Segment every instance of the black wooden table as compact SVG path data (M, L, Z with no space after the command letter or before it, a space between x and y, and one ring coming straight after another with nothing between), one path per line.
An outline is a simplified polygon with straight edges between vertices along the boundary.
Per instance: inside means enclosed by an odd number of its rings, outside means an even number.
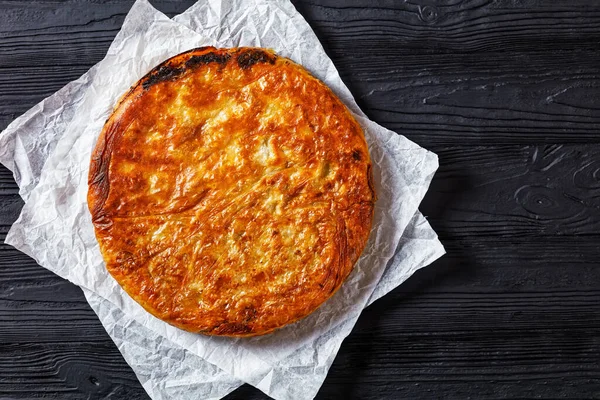
M318 397L324 399L401 399L600 398L600 3L595 1L479 0L309 0L294 2L316 32L363 110L374 120L439 154L441 167L421 208L438 232L449 254L367 309L344 344ZM0 247L0 399L50 398L59 399L148 399L143 389L77 288L56 276L4 243ZM54 1L0 0L0 130L16 117L81 74L103 57L133 1L86 0ZM11 174L0 166L0 237L1 241L23 205ZM153 1L154 5L171 16L185 10L193 1ZM266 397L247 385L227 399L257 399Z

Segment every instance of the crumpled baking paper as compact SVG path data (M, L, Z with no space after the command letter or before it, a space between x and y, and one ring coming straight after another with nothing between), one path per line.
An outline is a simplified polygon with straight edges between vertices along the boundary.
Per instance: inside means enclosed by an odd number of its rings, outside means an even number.
M252 384L275 398L312 398L322 383L343 339L350 331L364 306L399 284L418 268L428 264L444 252L435 234L416 209L438 164L435 155L366 119L358 108L308 25L288 2L238 0L229 2L212 0L198 3L173 22L141 0L134 5L105 59L80 78L15 121L0 137L0 160L12 170L27 202L20 217L7 237L7 242L29 254L45 267L85 288L88 300L150 394L157 399L193 393L204 398L220 398L244 381ZM373 231L368 246L351 276L334 298L305 320L268 336L250 339L211 338L180 331L149 315L127 296L105 270L95 240L85 202L89 156L95 140L117 97L155 65L172 55L202 45L232 46L249 45L268 47L302 64L332 88L356 115L365 131L374 165L378 195ZM385 266L393 255L401 235L408 226L399 249L385 271Z

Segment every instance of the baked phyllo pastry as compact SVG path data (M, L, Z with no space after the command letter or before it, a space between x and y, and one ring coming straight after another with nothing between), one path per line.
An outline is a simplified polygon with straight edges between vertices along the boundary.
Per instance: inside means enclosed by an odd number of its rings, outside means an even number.
M96 236L108 270L125 291L151 314L179 328L208 335L247 336L266 334L309 315L337 291L354 266L367 242L371 227L375 198L369 153L362 129L346 107L329 88L297 64L268 50L257 48L219 49L207 46L180 54L155 67L124 95L105 124L91 156L88 201Z

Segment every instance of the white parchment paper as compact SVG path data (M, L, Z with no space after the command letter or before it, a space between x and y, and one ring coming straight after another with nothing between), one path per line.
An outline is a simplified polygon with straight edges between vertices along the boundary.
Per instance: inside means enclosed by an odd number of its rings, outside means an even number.
M141 0L133 7L106 58L80 79L15 121L0 137L0 160L13 170L28 204L6 240L31 255L42 265L101 296L85 292L107 328L142 381L147 390L156 397L168 395L168 388L189 386L201 379L207 397L218 398L240 383L234 377L252 384L276 398L311 398L319 388L343 338L348 334L363 307L407 278L414 270L438 257L443 251L431 229L416 210L437 165L436 156L364 118L307 24L289 3L266 1L200 2L177 19L202 35L170 20ZM270 47L304 65L333 89L357 115L366 132L376 170L379 196L374 229L368 248L351 277L338 294L315 314L300 323L269 336L247 340L202 337L177 330L148 315L124 294L104 269L91 228L85 200L89 155L96 137L116 98L155 64L184 50L207 44L222 46L253 45ZM159 348L166 342L185 354L195 354L210 361L205 375L183 374L185 384L169 382L174 367L160 369L164 374L142 372L139 364L131 361L134 353L149 355L165 353ZM407 224L410 229L375 293L375 288ZM135 344L137 330L144 331L139 337L157 337L155 341L145 340L143 349L125 350L127 344ZM47 132L47 142L27 132ZM189 370L204 370L193 363ZM51 155L46 161L37 154Z

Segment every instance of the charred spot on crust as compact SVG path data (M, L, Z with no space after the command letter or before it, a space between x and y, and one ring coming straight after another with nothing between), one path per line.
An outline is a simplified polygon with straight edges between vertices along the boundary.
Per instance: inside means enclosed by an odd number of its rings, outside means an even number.
M215 50L217 49L213 46L203 46L195 48L194 48L180 54L181 55L192 53L194 53L211 50Z
M176 78L184 72L184 68L173 67L173 66L167 64L161 66L157 69L152 71L143 82L142 85L144 90L148 90L152 86L158 83Z
M357 161L360 161L362 158L361 152L358 150L354 150L352 154L353 159Z
M220 54L211 52L206 54L198 55L193 56L188 59L185 64L187 68L194 68L204 64L214 63L223 64L227 63L230 60L231 56L230 54Z
M92 221L97 228L100 229L108 229L112 227L113 225L113 221L104 213L99 209L93 216Z
M276 59L274 55L259 49L252 49L241 52L237 57L237 61L240 68L245 69L249 68L258 63L267 63L274 64Z
M377 198L375 190L374 180L372 170L372 166L370 163L367 168L367 176L369 189L371 190L373 203L375 201L376 201Z
M245 308L243 312L244 316L244 323L246 323L250 322L255 319L256 319L257 314L257 310L252 306L249 306Z
M219 325L220 326L215 327L214 332L221 335L244 334L250 333L253 330L248 325L241 323L229 322L225 322Z

